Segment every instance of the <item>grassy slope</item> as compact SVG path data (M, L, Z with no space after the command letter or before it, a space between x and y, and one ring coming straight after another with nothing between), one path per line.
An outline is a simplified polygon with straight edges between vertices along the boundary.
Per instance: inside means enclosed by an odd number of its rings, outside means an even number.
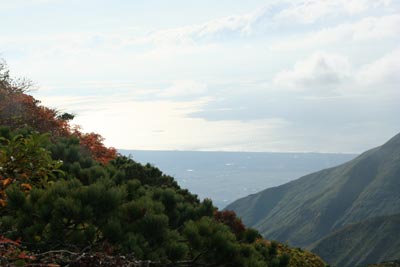
M400 213L400 178L400 135L397 135L384 145L366 152L355 159L345 164L308 175L287 184L260 192L238 200L226 207L237 212L247 225L254 227L261 231L265 237L282 241L288 241L290 245L301 246L307 246L345 225L373 217Z
M278 249L279 253L286 253L291 256L290 257L290 262L289 266L292 267L305 267L303 266L312 267L325 267L326 263L317 255L305 250L303 250L299 248L292 248L285 245L279 244Z
M400 267L400 261L398 260L394 260L396 261L391 261L378 264L375 264L369 265L366 267Z
M356 266L391 260L400 258L400 241L399 237L400 229L400 214L398 215L378 217L344 227L322 239L311 246L312 251L318 254L325 260L335 266L339 266L344 267L349 266Z

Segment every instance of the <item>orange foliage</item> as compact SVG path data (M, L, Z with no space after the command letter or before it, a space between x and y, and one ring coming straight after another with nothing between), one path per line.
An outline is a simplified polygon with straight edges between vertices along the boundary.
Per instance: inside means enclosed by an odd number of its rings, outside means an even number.
M0 125L4 125L14 129L23 127L27 125L42 133L46 132L50 132L53 137L67 136L69 133L69 127L68 122L57 118L57 111L40 105L40 101L36 100L32 96L22 93L7 92L7 90L0 88Z
M7 188L7 186L11 184L13 180L14 179L8 178L4 178L4 177L0 175L0 207L5 207L7 205L5 189ZM1 237L0 235L0 244L1 242Z
M18 256L18 259L33 260L37 259L36 258L35 256L28 255L24 252L20 252Z
M0 174L0 207L5 207L7 204L7 198L5 190L15 179L10 178L4 179ZM27 183L21 183L20 186L21 190L27 194L28 194L31 189L32 189L32 185L31 185Z
M9 239L1 235L0 236L0 244L4 245L3 244L18 246L17 247L21 245L21 241L19 240L14 241L14 240Z
M27 183L23 183L19 186L25 191L30 191L32 189L32 185L31 185Z
M2 186L5 187L7 187L10 183L11 185L12 179L11 178L7 178L5 179L1 179L2 181Z
M52 138L63 137L69 137L74 136L78 138L82 146L87 149L96 161L105 164L117 156L117 152L115 148L108 148L103 144L104 138L95 133L90 133L86 134L81 132L77 126L72 130L68 120L62 118L57 110L45 107L40 105L40 101L36 100L35 98L20 91L0 86L0 125L9 127L12 129L22 128L26 126L29 126L41 133L51 133Z
M115 148L109 147L111 148L105 147L103 143L104 139L101 135L94 133L88 133L86 134L81 132L77 129L76 128L73 134L79 138L81 146L82 146L91 152L93 158L97 161L104 164L108 163L112 159L116 158L117 154L117 150Z
M0 236L0 256L2 259L7 261L11 263L11 262L15 262L18 260L24 260L31 261L36 260L36 256L29 255L24 251L22 251L21 242L21 240L17 240L15 241L7 238L1 235ZM10 264L6 266L18 266L15 264ZM25 265L23 266L29 266L27 265L23 264Z
M214 213L214 217L217 221L222 223L230 227L230 228L235 235L238 236L244 232L245 231L245 227L241 220L237 217L235 212L233 211L215 211Z

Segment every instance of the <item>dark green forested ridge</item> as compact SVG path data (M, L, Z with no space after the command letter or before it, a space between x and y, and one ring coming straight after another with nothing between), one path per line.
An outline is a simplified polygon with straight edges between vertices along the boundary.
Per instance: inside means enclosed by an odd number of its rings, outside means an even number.
M287 242L292 245L307 247L321 239L351 224L363 222L376 217L400 214L400 134L394 137L382 146L372 149L345 164L308 175L289 183L254 194L238 200L226 207L233 210L242 218L246 225L257 228L265 237ZM348 250L354 251L351 255L356 262L369 256L369 262L376 262L390 259L384 257L384 250L370 253L372 244L390 249L400 251L400 247L396 247L394 243L388 242L382 245L379 238L366 242L362 242ZM326 242L323 251L325 258L335 262L342 256L332 247L338 242ZM379 235L379 228L365 228L365 232L357 238L373 234ZM391 228L390 234L382 232L382 236L393 235L399 239L400 232L396 232ZM351 258L341 260L342 266L351 266ZM347 246L352 242L346 242Z
M68 122L72 117L44 107L11 80L8 74L3 72L0 65L0 264L7 266L37 264L45 266L40 257L56 251L74 255L78 253L101 253L106 256L131 255L138 260L150 261L151 266L240 266L246 267L289 266L298 267L302 266L321 267L325 265L320 258L310 253L304 253L280 244L263 239L256 230L246 228L233 212L217 210L210 200L201 201L187 190L180 188L174 179L153 166L140 164L129 158L115 154L113 149L105 148L98 134L83 134L77 129L72 129ZM94 262L81 265L77 262L67 262L61 258L53 258L51 263L68 266L98 266Z

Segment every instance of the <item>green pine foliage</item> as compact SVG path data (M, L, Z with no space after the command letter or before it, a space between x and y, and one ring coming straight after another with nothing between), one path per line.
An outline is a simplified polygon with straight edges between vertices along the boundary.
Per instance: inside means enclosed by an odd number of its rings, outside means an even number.
M219 214L218 220L215 215L217 211L209 199L202 201L186 190L181 189L173 178L164 174L158 169L150 165L141 165L130 158L119 156L107 164L102 164L92 159L91 155L79 145L79 140L73 137L67 138L63 137L51 142L48 135L26 130L12 131L3 127L0 131L1 140L0 153L1 166L0 171L4 193L4 205L0 209L0 233L13 240L21 239L23 244L31 251L45 251L57 249L67 249L77 251L88 249L106 252L112 254L133 254L139 259L181 266L230 266L259 267L271 266L280 267L289 266L289 255L277 253L276 244L262 240L257 231L240 227L241 221L230 214ZM22 188L21 182L29 185Z

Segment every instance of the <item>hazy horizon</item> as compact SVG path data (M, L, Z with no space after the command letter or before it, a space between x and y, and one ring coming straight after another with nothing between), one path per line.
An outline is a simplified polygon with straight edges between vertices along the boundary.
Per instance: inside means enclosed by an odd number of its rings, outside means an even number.
M173 149L169 150L151 149L135 149L115 148L119 151L142 151L153 152L151 151L158 152L197 152L218 153L266 153L287 154L334 154L341 155L339 154L350 155L358 155L361 153L345 152L330 152L308 151L234 151L212 150L183 150Z

